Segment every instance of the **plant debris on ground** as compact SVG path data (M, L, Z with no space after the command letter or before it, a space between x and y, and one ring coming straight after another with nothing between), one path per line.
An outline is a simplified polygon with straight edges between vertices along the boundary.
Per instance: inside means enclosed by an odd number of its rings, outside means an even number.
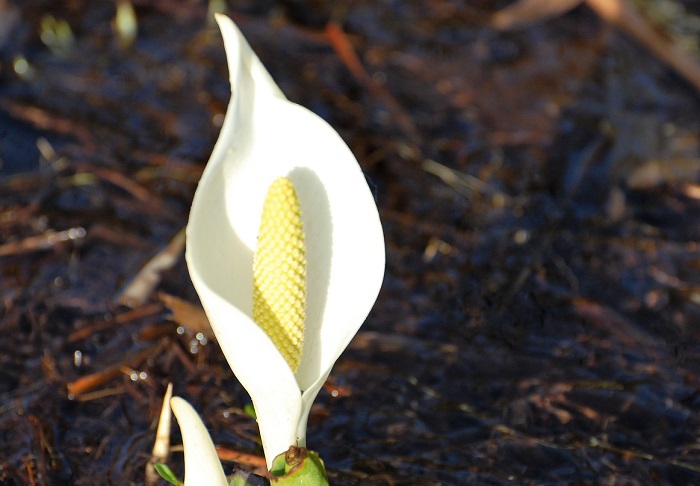
M493 21L516 2L435 0L426 2L273 0L256 2L230 0L227 9L287 96L325 118L352 147L376 195L388 245L385 283L374 310L333 371L309 417L309 447L322 453L332 484L699 484L700 472L700 97L690 75L695 57L654 24L666 46L684 53L674 62L623 26L646 24L642 9L621 1L636 16L614 21L594 9L599 2L575 2L555 15L539 9L526 25L497 29ZM0 0L0 357L0 484L144 484L162 401L168 382L202 414L228 471L238 467L257 472L264 468L256 423L247 411L250 399L233 376L202 318L182 255L182 236L194 190L220 129L230 94L223 44L209 12L216 1L132 0L138 33L130 41L116 25L114 2ZM179 430L174 426L169 467L182 477ZM700 15L696 2L672 2L690 17Z

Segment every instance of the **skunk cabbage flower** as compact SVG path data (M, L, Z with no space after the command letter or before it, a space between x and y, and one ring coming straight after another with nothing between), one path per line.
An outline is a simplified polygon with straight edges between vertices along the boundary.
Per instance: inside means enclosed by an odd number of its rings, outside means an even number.
M169 402L176 417L182 433L185 459L185 486L228 486L228 482L224 473L215 448L205 426L197 413L189 403L180 397L173 397Z
M223 35L233 93L219 138L195 194L188 225L186 257L190 275L221 347L235 375L252 397L269 470L275 457L293 446L306 446L306 425L311 406L333 365L368 315L382 284L385 260L383 234L376 206L357 161L340 137L326 122L308 110L286 99L233 22L223 15L216 16Z

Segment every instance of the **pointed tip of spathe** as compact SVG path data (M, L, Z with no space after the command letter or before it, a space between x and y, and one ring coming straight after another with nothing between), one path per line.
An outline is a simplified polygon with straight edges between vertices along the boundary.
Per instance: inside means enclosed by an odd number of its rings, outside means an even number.
M221 26L222 23L227 21L231 21L231 19L226 15L222 13L216 12L214 14L214 19L216 20L217 24Z
M183 440L185 463L185 486L224 486L228 485L223 469L214 445L204 424L195 409L185 400L179 397L172 397L169 402L180 427Z
M227 56L230 80L232 84L232 90L244 90L248 95L253 92L248 88L242 87L244 83L240 76L246 76L253 82L259 92L277 98L286 100L286 98L265 68L234 21L229 16L222 14L216 14L215 19L221 31Z

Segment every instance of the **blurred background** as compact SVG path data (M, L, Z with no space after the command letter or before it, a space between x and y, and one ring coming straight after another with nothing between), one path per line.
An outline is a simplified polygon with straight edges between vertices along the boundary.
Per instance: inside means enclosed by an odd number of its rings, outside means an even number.
M168 382L202 414L229 472L235 467L260 471L261 454L256 423L245 411L250 399L233 376L202 320L181 252L192 194L220 130L230 93L224 50L212 13L225 12L234 19L285 94L330 122L354 152L375 191L387 241L387 274L378 302L362 329L337 364L310 415L309 447L322 453L333 485L525 484L700 484L700 96L700 3L694 0L477 1L171 0L0 0L0 484L144 484L162 398ZM168 464L182 476L182 456L175 446ZM173 446L180 444L179 430L173 426Z

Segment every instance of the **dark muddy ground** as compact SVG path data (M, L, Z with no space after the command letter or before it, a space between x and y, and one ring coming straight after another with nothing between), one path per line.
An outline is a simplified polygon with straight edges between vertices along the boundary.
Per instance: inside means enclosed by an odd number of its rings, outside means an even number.
M339 361L310 418L309 445L323 453L333 484L700 484L700 177L700 96L683 79L583 6L555 19L514 32L498 32L488 26L488 16L509 1L353 1L332 10L328 1L229 1L231 13L287 96L319 113L341 133L375 185L386 235L388 260L384 289L360 334ZM0 2L0 169L0 484L142 484L163 392L168 381L203 414L217 444L228 450L260 455L255 422L240 410L249 402L214 342L201 346L188 331L181 335L155 293L132 309L116 302L126 282L185 225L192 193L218 133L230 91L220 34L207 20L206 1L136 0L139 34L132 48L121 46L112 29L114 2L26 0ZM353 74L333 46L342 38L325 28L331 17L340 25L369 73L369 80ZM182 258L155 289L197 303ZM55 44L40 35L46 13L69 23L73 41ZM181 473L182 456L175 452L169 463Z

